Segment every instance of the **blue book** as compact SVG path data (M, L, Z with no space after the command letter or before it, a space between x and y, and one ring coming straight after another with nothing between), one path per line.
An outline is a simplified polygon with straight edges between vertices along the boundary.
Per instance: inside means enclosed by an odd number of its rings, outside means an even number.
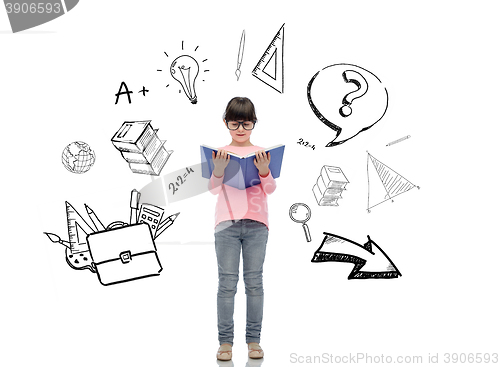
M257 169L254 163L255 156L255 152L244 156L240 156L231 152L229 163L225 170L223 183L241 190L256 185L260 184L260 177ZM282 144L265 149L266 153L270 151L271 159L269 166L273 178L278 178L280 175L285 146ZM212 158L212 152L217 153L218 149L201 144L200 149L201 153L202 173L202 177L210 179L214 166Z

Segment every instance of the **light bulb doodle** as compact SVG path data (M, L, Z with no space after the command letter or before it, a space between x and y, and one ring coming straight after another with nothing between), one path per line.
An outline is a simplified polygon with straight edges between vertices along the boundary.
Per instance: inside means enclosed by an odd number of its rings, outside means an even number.
M169 70L171 75L181 86L185 94L192 104L195 104L199 101L195 89L195 83L201 70L200 65L197 58L184 52L184 41L182 41L182 55L175 58L173 62L170 65ZM169 53L164 52L165 56L169 58ZM208 60L204 58L201 62L203 63ZM199 46L194 49L195 53L198 50ZM210 70L206 69L202 72L207 72ZM157 71L162 72L162 69L157 69ZM169 87L170 83L165 86ZM206 80L202 79L203 83ZM178 92L181 93L181 88Z
M199 66L197 61L192 57L188 55L182 55L175 59L172 63L170 68L170 72L173 78L179 82L183 89L186 95L193 105L197 103L197 98L195 90L195 82L199 72Z

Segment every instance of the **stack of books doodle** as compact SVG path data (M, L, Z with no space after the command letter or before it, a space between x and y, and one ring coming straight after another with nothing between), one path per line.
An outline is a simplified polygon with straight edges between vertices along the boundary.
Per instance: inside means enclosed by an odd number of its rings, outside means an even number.
M136 173L154 175L159 175L173 151L166 150L164 146L165 141L160 140L157 135L157 131L151 125L151 120L145 121L132 121L124 122L120 128L115 134L112 139L112 143L121 153L123 158L127 161L132 172Z
M340 167L324 165L322 168L316 183L313 187L313 193L319 206L338 206L338 200L349 182Z

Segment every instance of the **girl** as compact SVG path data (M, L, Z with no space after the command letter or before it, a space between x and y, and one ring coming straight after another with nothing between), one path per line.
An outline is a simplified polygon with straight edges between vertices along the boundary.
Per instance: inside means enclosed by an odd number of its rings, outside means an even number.
M227 105L223 120L232 138L230 144L212 153L214 167L210 181L210 190L213 194L218 195L215 216L215 247L218 265L218 273L219 281L217 297L218 335L220 347L217 353L217 360L228 360L232 359L232 350L234 327L233 317L234 309L234 300L237 288L240 254L243 260L243 274L247 302L246 341L248 345L248 354L250 358L262 358L264 353L259 344L263 312L263 291L262 276L268 233L267 195L273 193L277 186L269 168L271 155L249 141L257 121L254 104L247 98L235 96ZM254 163L259 172L261 183L243 190L237 189L223 184L224 172L231 159L228 151L242 156L255 152Z

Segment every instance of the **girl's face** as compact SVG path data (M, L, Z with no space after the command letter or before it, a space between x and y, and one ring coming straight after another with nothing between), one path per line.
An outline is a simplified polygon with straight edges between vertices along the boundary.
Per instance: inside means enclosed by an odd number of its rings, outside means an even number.
M239 124L239 126L237 130L229 130L230 134L232 138L232 142L231 145L238 146L250 146L254 145L250 142L250 137L253 130L246 130L243 128L243 124ZM237 122L243 122L243 120L241 120ZM227 128L226 122L225 124L226 128Z

